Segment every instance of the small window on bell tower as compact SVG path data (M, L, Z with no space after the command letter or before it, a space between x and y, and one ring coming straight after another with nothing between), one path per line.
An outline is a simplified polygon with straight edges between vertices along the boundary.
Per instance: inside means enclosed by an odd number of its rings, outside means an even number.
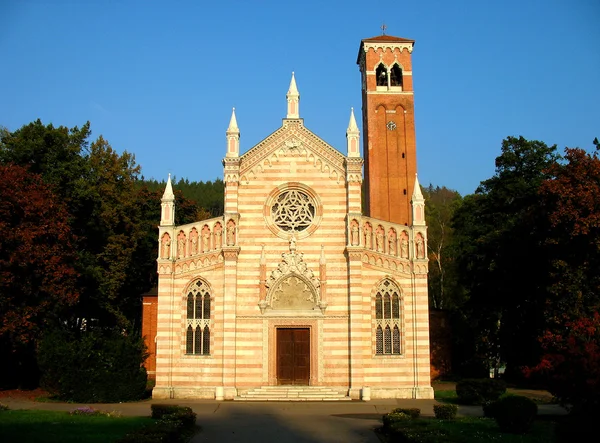
M396 64L394 64L391 69L390 74L390 86L397 86L402 87L403 85L402 69Z
M377 86L382 86L387 87L388 85L387 72L386 66L382 63L380 63L377 68L376 71L376 81Z

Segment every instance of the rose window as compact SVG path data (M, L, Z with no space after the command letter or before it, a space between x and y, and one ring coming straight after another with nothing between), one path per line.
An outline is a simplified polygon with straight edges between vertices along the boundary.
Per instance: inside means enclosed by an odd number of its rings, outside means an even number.
M271 207L271 215L273 223L279 228L285 231L303 231L312 224L315 217L315 209L316 205L313 199L306 193L302 191L294 189L283 192L277 197Z

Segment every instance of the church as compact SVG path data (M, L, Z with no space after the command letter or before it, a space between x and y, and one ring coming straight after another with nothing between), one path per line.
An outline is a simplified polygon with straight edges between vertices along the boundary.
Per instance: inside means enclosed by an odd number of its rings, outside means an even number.
M224 215L180 226L174 225L176 206L170 177L162 199L159 233L158 286L156 297L144 297L143 332L151 355L146 366L156 383L152 394L155 399L171 398L233 400L367 400L381 398L433 398L430 377L427 236L423 199L417 177L411 56L414 40L383 35L361 40L358 55L362 93L363 159L360 152L360 132L352 109L346 133L347 145L337 150L305 127L300 111L300 95L293 72L287 96L287 112L280 128L243 154L240 150L240 132L234 109L226 133L222 174L225 185Z

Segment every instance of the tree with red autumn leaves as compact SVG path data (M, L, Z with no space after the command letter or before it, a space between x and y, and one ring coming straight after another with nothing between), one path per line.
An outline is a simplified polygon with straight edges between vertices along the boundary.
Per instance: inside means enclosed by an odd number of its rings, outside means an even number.
M565 149L565 162L555 164L550 168L551 178L542 183L540 193L550 226L547 238L548 256L552 262L550 288L552 299L547 316L560 320L565 312L572 319L590 315L600 307L600 210L600 160L598 148L600 145L596 139L597 152L589 153L581 149Z
M564 158L567 162L556 163L549 169L552 177L544 181L540 188L540 195L549 220L549 230L546 243L548 257L551 263L546 307L547 331L540 340L545 353L538 365L527 370L527 374L536 374L544 377L551 392L564 403L571 405L579 412L600 411L600 286L600 160L599 153L600 143L595 139L596 152L589 153L581 149L566 149Z
M20 166L0 164L0 351L4 371L19 371L20 361L31 357L32 347L44 328L59 321L64 310L77 302L76 273L73 266L75 255L72 248L72 236L67 220L68 214L46 183L37 175Z
M543 348L547 352L536 367L526 370L527 374L543 377L548 390L565 405L572 407L576 413L587 413L600 411L600 315L597 311L590 317L584 317L565 323L562 331L556 333L549 331L541 339Z

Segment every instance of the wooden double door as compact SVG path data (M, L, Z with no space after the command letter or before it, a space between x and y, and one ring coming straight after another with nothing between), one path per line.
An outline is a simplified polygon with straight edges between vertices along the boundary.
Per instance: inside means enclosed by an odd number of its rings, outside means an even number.
M277 381L279 385L308 385L310 376L310 328L277 328Z

